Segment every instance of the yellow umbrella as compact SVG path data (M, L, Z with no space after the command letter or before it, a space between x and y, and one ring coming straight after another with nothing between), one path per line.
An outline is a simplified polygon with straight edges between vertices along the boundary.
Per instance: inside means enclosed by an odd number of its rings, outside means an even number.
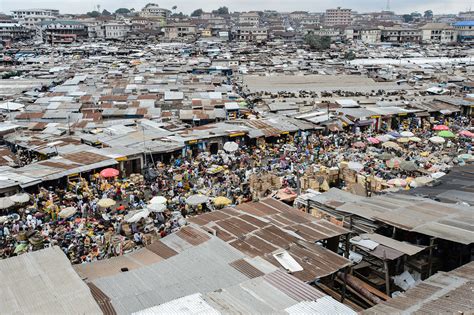
M108 198L104 198L104 199L99 200L98 205L103 208L107 208L112 206L116 204L116 202L112 199Z
M421 157L428 157L430 153L426 151L422 152L420 154Z
M408 139L410 138L404 137L397 139L397 142L402 143L407 143L411 140Z
M226 206L231 204L232 202L231 200L225 197L221 196L220 196L213 199L213 203L217 206Z

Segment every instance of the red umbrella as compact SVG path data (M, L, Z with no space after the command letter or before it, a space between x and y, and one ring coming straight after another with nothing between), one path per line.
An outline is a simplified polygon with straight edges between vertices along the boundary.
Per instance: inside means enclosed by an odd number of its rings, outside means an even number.
M352 145L356 148L364 148L366 146L365 143L364 143L360 141L356 142Z
M466 130L464 130L460 132L459 131L459 135L466 137L474 138L474 133L471 132Z
M100 176L105 177L103 178L108 178L115 177L119 175L119 171L113 168L106 168L100 172Z
M434 130L438 131L449 130L449 127L445 125L437 125L433 127L433 131Z

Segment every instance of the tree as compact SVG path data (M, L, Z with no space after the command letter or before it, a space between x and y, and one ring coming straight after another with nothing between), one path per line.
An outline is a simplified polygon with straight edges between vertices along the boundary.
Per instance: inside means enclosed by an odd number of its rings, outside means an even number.
M198 17L202 15L203 14L203 10L201 8L199 9L194 10L191 14L192 17Z
M102 12L102 16L111 16L111 14L108 10L104 9Z
M87 14L86 15L90 17L95 18L99 17L101 14L101 13L97 11L93 11L91 12L87 12Z
M330 48L331 38L328 36L320 36L310 33L306 35L305 34L304 40L305 44L309 46L311 50L315 50L319 51L328 49Z
M433 11L431 10L426 10L424 13L424 18L428 20L431 20L433 17Z
M130 13L131 11L129 9L125 8L120 8L116 10L115 13L118 14L125 15Z
M177 7L175 4L172 8L173 12L174 11L178 8Z
M402 17L405 23L409 23L413 21L413 16L410 14L404 14Z
M347 60L353 60L357 57L356 56L353 50L348 50L350 51L346 51L344 55L344 59Z
M217 10L213 10L212 13L216 15L228 15L229 13L229 9L225 6L221 7L220 6Z

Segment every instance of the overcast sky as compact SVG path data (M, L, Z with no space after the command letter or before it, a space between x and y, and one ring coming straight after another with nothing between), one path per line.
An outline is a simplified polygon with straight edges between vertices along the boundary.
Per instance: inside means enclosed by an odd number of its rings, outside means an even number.
M202 0L198 1L182 0L162 0L156 1L161 7L170 9L174 5L178 6L177 12L181 11L188 14L199 7L206 11L218 8L220 6L226 6L232 11L264 10L268 9L272 9L280 11L289 11L302 10L314 12L320 12L326 9L339 6L350 8L356 11L361 12L379 11L386 8L387 0ZM83 13L93 10L94 6L100 5L102 9L113 11L120 7L140 9L147 3L154 1L146 0L0 0L0 12L8 13L12 10L18 9L39 8L53 8L58 9L63 13ZM474 0L390 0L390 8L398 13L407 13L415 11L422 12L429 9L433 10L434 14L455 13L469 9L474 2Z

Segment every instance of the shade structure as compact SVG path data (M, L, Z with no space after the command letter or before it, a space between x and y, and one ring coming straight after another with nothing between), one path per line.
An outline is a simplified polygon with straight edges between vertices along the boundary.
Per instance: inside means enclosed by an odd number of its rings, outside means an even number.
M377 157L381 160L389 160L394 157L393 154L387 153L388 152L384 152L380 154Z
M152 198L149 202L151 204L165 204L167 203L167 199L165 197L161 196L156 196Z
M226 206L231 204L232 202L231 200L225 197L221 196L214 198L213 201L214 205L219 206Z
M387 134L388 135L392 137L398 138L401 137L401 134L396 131L392 131Z
M148 204L147 206L147 209L151 212L164 212L166 209L167 208L165 204L161 203L156 203L152 204Z
M414 135L415 134L410 131L404 131L399 134L403 137L413 137Z
M474 133L471 132L467 130L462 130L464 131L459 132L459 135L464 137L473 138L474 138Z
M355 171L359 172L360 171L364 168L364 165L358 162L354 162L352 161L348 163L348 168Z
M433 130L437 131L448 130L449 130L449 127L445 125L437 125L433 127Z
M146 218L150 215L150 211L147 209L143 209L133 212L130 216L130 212L125 218L126 222L131 223L135 223L141 220L142 219Z
M453 132L446 130L442 131L441 130L438 134L438 136L445 138L454 138L455 136L455 134Z
M420 177L415 178L413 182L411 183L417 183L412 186L422 186L427 184L433 181L434 179L432 177L426 176L422 176Z
M401 148L397 143L390 141L388 141L384 143L383 142L382 147L387 148L395 149L396 150L400 150Z
M18 203L25 203L29 201L30 199L30 195L26 193L20 193L9 197L13 202Z
M387 161L386 162L387 167L392 168L396 168L400 167L400 160L393 158Z
M399 187L403 187L407 185L407 181L403 179L398 178L396 179L392 179L387 182L390 186L391 185Z
M397 142L402 143L408 143L410 141L408 137L400 137L402 138L398 138L397 141Z
M435 144L441 144L445 143L445 139L442 137L438 136L434 136L430 138L429 137L429 141Z
M108 198L104 198L100 200L99 199L98 205L103 208L106 208L111 207L117 203L112 199Z
M9 197L2 197L4 198L0 198L0 209L6 209L11 207L15 205L15 202Z
M366 145L364 142L360 141L356 142L353 144L353 147L358 148L364 148Z
M412 161L403 161L401 162L400 163L400 167L402 170L409 171L414 171L419 169L418 165L416 165L416 163Z
M191 196L186 199L186 203L193 206L205 203L207 202L209 198L206 196L201 194L197 194Z
M228 152L234 152L238 150L239 146L236 142L232 142L226 142L223 147L224 150Z
M105 177L103 178L108 178L115 177L119 175L119 171L117 169L111 168L106 168L100 172L100 176Z
M410 137L409 136L409 141L414 142L421 142L422 140L421 138L414 136Z
M378 139L381 142L386 142L392 139L393 137L386 135L379 135L374 138Z
M77 208L73 207L69 207L62 209L58 214L61 218L65 219L70 217L77 213Z
M368 137L367 140L369 143L376 144L378 144L382 141L378 139L373 137Z
M458 159L464 160L468 160L473 159L474 156L471 154L462 154L458 156Z
M207 169L207 173L210 174L216 174L221 172L224 171L224 167L223 167L219 165L212 165L211 167Z
M26 106L20 103L12 102L6 101L8 102L0 103L0 110L15 111L17 111L25 107Z

